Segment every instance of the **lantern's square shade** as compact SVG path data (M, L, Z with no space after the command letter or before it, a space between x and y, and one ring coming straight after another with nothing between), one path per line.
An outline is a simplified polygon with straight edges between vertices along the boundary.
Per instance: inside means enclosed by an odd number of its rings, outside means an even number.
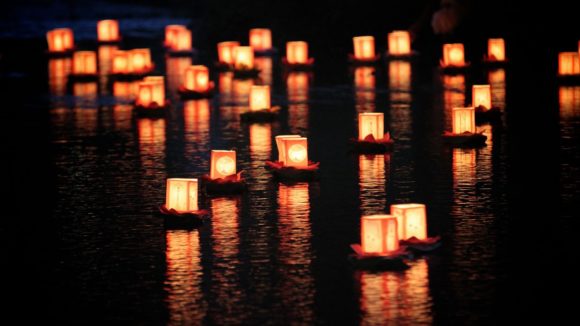
M165 104L165 95L164 76L148 76L143 79L138 85L138 90L136 104L143 106L149 106L154 103L155 103L161 106Z
M488 55L489 59L499 61L505 61L505 42L503 38L491 38L493 39L488 39Z
M369 113L359 113L359 140L364 140L367 136L371 135L377 140L383 139L384 135L384 113L379 113L371 112Z
M270 29L259 28L255 28L250 30L249 35L249 43L251 48L258 51L269 50L272 48L272 37Z
M560 52L558 59L558 71L559 75L573 75L580 74L580 63L579 52Z
M230 65L234 64L234 50L239 46L240 46L239 42L233 41L224 41L226 42L221 42L217 44L218 52L218 61L221 63Z
M97 26L98 41L105 42L116 41L120 39L119 33L119 29L118 20L102 20L98 21Z
M388 34L388 53L392 55L409 55L411 52L411 40L410 35L408 31L394 31Z
M449 44L443 44L443 62L445 66L465 66L464 49L464 45L461 43L453 43Z
M168 48L172 49L176 49L177 44L180 33L187 30L186 26L182 25L167 25L165 28L165 44Z
M224 178L236 174L236 152L232 150L211 150L211 160L210 179Z
M471 133L475 133L475 111L473 107L468 107L464 108L452 108L452 128L454 134Z
M198 180L194 178L168 178L166 184L166 209L174 209L178 212L189 212L198 210Z
M359 36L353 37L354 53L354 58L361 60L367 60L375 58L375 41L373 36Z
M295 41L291 42L287 42L286 51L286 58L289 64L303 64L307 63L308 59L308 46L307 42L301 41Z
M59 28L48 31L46 35L47 36L48 48L49 52L63 52L74 49L74 37L72 29L68 28Z
M257 111L267 109L269 109L271 105L270 102L270 87L267 85L252 85L250 91L249 101L249 105L250 111Z
M384 214L382 215L374 215L362 216L361 221L361 246L364 253L369 254L385 254L399 249L399 243L397 232L397 219L390 215Z
M184 75L184 86L187 90L199 92L204 92L208 91L209 87L209 70L206 66L200 65L193 65L186 68Z
M304 167L308 166L308 151L307 138L303 137L282 138L281 140L284 144L284 158L283 162L285 166L300 167Z
M491 100L491 88L489 84L484 85L472 85L472 106L475 107L481 106L488 110L492 107Z
M426 208L424 204L410 203L405 204L397 204L391 205L391 214L397 219L398 225L398 233L399 239L404 240L414 237L420 240L425 240L427 237Z
M283 140L287 138L299 138L302 136L298 135L279 135L275 137L277 149L278 151L278 161L281 162L285 162L285 156L286 152L285 147L285 143Z
M246 46L239 46L234 49L234 61L235 69L253 69L254 65L254 55L252 47Z
M78 51L73 54L73 74L97 74L97 55L95 51Z

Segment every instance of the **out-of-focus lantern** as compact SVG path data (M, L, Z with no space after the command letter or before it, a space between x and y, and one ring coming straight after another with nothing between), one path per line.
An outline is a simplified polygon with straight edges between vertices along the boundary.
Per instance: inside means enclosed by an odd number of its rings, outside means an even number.
M141 73L149 71L152 67L151 60L151 54L150 49L146 48L140 49L134 49L129 51L129 72L134 73Z
M283 144L284 155L282 159L284 166L299 167L304 167L308 166L308 154L307 137L290 137L279 139Z
M373 36L359 36L357 37L353 37L354 51L354 57L356 60L367 61L371 60L375 58L375 42Z
M398 229L398 236L400 240L405 240L414 237L420 240L424 240L427 239L427 233L426 210L424 204L408 203L410 204L399 204L391 205L391 214L397 219Z
M473 107L467 107L463 108L452 108L452 129L453 134L475 133L475 111Z
M389 55L400 56L411 55L411 40L410 35L408 31L394 31L388 34L388 51Z
M285 162L286 152L284 139L291 138L301 138L301 136L299 135L279 135L275 137L275 138L278 151L278 161L281 162Z
M171 49L175 49L176 44L177 44L180 33L182 31L188 29L183 25L167 25L165 28L165 37L164 44L167 48Z
M111 73L116 74L124 74L129 73L130 70L129 65L129 51L118 50L113 53L112 62L112 68Z
M143 81L138 84L138 91L137 96L136 105L145 107L149 107L155 104L159 106L165 106L165 93L164 76L152 76L150 77L146 77Z
M173 209L180 213L192 212L198 210L198 180L194 178L168 178L166 184L166 202L165 207L169 210Z
M97 24L97 33L99 42L116 42L120 40L118 20L100 20Z
M253 69L254 65L254 56L252 47L246 46L239 46L234 49L234 63L235 69L240 70L248 70Z
M580 61L578 52L560 52L559 55L559 64L558 69L559 75L575 75L580 74Z
M384 113L378 113L370 112L368 113L359 113L358 117L359 121L359 140L363 140L371 134L375 140L383 139L384 135Z
M218 43L217 47L218 49L218 60L220 64L230 65L234 65L235 60L234 59L234 52L237 47L240 46L239 42L231 41L225 41L227 42L222 42Z
M96 52L92 51L78 51L73 54L73 75L93 75L97 74L97 59Z
M270 87L267 85L252 85L250 90L249 103L250 111L257 111L266 109L270 109L271 104L270 103Z
M288 63L293 64L308 64L308 43L303 41L294 41L292 42L287 42L286 47L286 59Z
M490 85L472 85L472 106L476 107L482 107L486 110L491 109L491 89Z
M505 42L503 38L495 38L491 39L488 39L488 57L487 59L491 61L496 61L500 62L505 61Z
M361 245L363 253L370 254L384 255L399 250L399 245L397 219L391 215L369 215L361 217Z
M186 68L184 76L184 87L186 90L198 92L206 92L210 89L209 72L208 68L202 65L193 65Z
M169 49L173 51L192 51L192 34L190 30L184 28L182 29L177 29L174 34L173 43L169 45Z
M270 29L256 28L250 30L249 35L249 43L251 48L256 51L266 51L272 49L272 37Z
M448 66L461 67L465 66L464 45L460 43L454 43L450 44L443 44L443 57L442 66L446 67Z
M236 152L232 150L211 150L211 161L210 178L213 179L224 178L236 174Z
M68 28L59 28L48 31L47 33L48 51L51 53L60 53L69 51L74 48L74 38L72 29Z

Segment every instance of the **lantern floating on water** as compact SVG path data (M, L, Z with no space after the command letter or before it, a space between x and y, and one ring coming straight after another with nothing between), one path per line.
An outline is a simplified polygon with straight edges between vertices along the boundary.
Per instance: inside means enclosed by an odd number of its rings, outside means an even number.
M264 53L272 50L272 37L270 29L260 28L255 28L250 30L249 35L249 44L252 49L257 53Z
M270 87L267 85L253 85L250 90L249 105L250 111L254 111L265 110L270 109L271 106L270 101Z
M139 82L138 86L138 90L137 97L135 105L139 108L152 109L160 109L166 106L165 93L164 76L148 76L150 77L145 77L143 81Z
M290 137L286 138L282 138L281 141L283 145L282 149L277 149L284 151L283 157L283 161L284 166L303 167L308 166L308 146L306 137Z
M182 25L167 25L165 29L165 39L164 44L167 49L171 52L175 52L177 53L182 52L187 53L191 52L192 48L192 36L191 31Z
M214 83L209 80L209 69L202 65L194 65L186 68L184 75L184 81L183 85L179 88L179 92L182 98L197 98L210 97L212 91L214 87Z
M390 253L395 252L399 249L398 228L397 220L393 215L374 215L362 216L361 221L361 245L363 254L380 255L387 255Z
M452 133L445 132L444 136L444 140L453 145L466 146L475 146L484 145L487 138L486 136L480 133L476 133L475 118L475 109L472 107L458 107L452 109Z
M475 108L480 107L487 111L487 110L491 109L491 89L489 84L485 85L472 85L472 104Z
M74 38L72 29L68 28L57 28L47 32L48 52L52 54L60 54L69 52L74 49Z
M180 213L186 213L198 211L198 180L194 178L168 178L166 182L166 200L165 207L169 210L174 210Z
M560 76L565 76L580 75L580 61L578 52L559 52L558 68L558 72Z
M97 57L96 52L92 51L78 51L73 54L73 64L72 75L76 76L97 77Z
M234 49L234 66L235 70L240 71L249 71L254 69L254 56L253 49L248 46L239 46Z
M225 42L221 42L217 44L218 52L218 61L220 65L229 66L233 66L235 62L235 58L234 54L236 47L240 46L239 42L231 41L227 41Z
M505 50L505 42L503 38L491 38L493 39L488 39L488 51L487 56L485 59L490 62L502 62L506 61Z
M151 54L150 49L143 48L141 49L134 49L129 51L129 57L130 55L129 61L130 73L137 73L135 74L146 73L152 70Z
M97 31L98 41L104 43L112 43L120 41L119 25L117 20L100 20L97 24Z
M389 56L411 56L411 39L409 31L394 31L388 34L388 52Z
M358 141L355 142L355 152L360 153L383 153L391 149L394 142L390 137L389 133L384 132L384 113L367 112L365 113L359 113L358 118L359 132Z
M274 174L283 179L287 179L295 181L303 181L310 180L314 177L320 163L310 162L308 159L308 146L306 137L301 137L298 135L280 135L275 138L278 151L278 161L276 162L266 161L266 165L273 170Z
M375 53L375 41L373 36L359 36L353 37L354 53L354 57L352 58L354 61L365 62L372 62L377 61L378 57Z
M290 67L304 67L311 66L315 60L308 57L308 43L303 41L293 41L286 43L286 58L282 61Z
M229 177L236 174L236 152L232 150L211 150L211 161L210 178L213 179L224 178Z
M408 204L399 204L391 205L391 214L397 219L398 225L398 235L400 240L405 240L414 237L420 240L424 240L427 238L426 215L425 204L418 204L410 203Z
M441 62L441 66L445 68L447 67L452 68L458 68L465 67L466 65L464 54L464 45L460 43L454 43L450 44L443 44L443 58Z

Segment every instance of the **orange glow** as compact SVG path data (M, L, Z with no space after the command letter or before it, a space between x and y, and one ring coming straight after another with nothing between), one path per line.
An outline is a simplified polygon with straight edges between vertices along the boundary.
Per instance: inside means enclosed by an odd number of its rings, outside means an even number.
M269 159L271 148L271 125L251 124L249 128L249 140L250 138L249 147L250 151L253 160L261 158L261 154L268 154L267 159Z
M223 64L232 65L234 64L234 55L235 49L239 46L240 46L239 42L231 41L227 41L225 42L221 42L217 44L218 52L218 61Z
M167 25L165 28L165 46L169 49L175 51L182 51L191 50L191 41L192 37L191 32L185 26L181 25Z
M207 92L209 89L209 72L208 68L202 65L194 65L189 67L185 70L184 81L184 86L187 90L199 92Z
M303 41L295 41L291 42L287 42L286 47L286 58L289 64L306 64L308 61L308 43Z
M453 134L460 134L468 132L469 133L475 133L475 111L473 107L469 107L459 108L452 108L452 124Z
M98 63L99 71L101 76L106 76L111 72L112 66L113 57L115 52L118 51L118 47L109 45L103 45L98 47Z
M461 106L465 105L466 98L465 95L465 75L461 74L456 75L442 75L442 81L444 88L443 96L444 106L446 112L451 112L452 108ZM446 115L449 126L451 126L452 115L450 113Z
M356 67L354 73L355 83L355 87L361 89L374 89L376 84L375 79L375 67Z
M576 117L580 116L580 86L559 86L559 97L560 115L563 117Z
M132 98L137 96L139 86L138 86L140 82L138 81L133 82L115 81L113 84L113 96L123 98Z
M360 189L359 193L360 203L360 209L363 215L370 215L385 208L387 203L386 188L390 156L386 155L359 155L359 183Z
M167 92L171 94L176 94L181 87L183 86L186 69L192 65L192 57L184 57L166 56L166 72L167 82L166 84L167 88Z
M74 38L72 29L68 28L58 28L48 31L47 33L48 51L53 53L64 52L74 49Z
M301 136L299 135L279 135L275 137L278 153L278 161L281 162L285 162L286 160L286 153L285 144L284 140L288 138L301 138Z
M112 64L112 73L121 74L128 73L130 72L129 63L129 51L119 50L118 50L113 53Z
M407 55L411 54L411 40L410 35L408 31L394 31L388 34L388 53L391 55Z
M71 58L54 58L49 60L49 65L48 69L49 75L49 86L51 94L57 96L64 96L66 92L67 77L71 70Z
M308 152L307 137L292 137L290 138L282 138L283 146L284 153L283 162L285 166L300 167L304 167L308 166Z
M233 95L233 100L236 102L241 103L249 101L249 96L251 88L254 83L252 79L233 79L232 85Z
M372 135L375 140L380 140L384 138L384 113L359 113L358 117L359 127L359 140L364 140L367 136Z
M154 104L154 103L162 107L165 103L165 95L164 76L153 76L145 78L138 85L138 91L137 96L136 105L147 107Z
M488 81L491 87L492 103L494 103L494 106L501 108L505 108L506 84L505 85L506 74L505 69L501 68L500 69L490 70L488 73Z
M272 85L272 83L273 61L271 57L258 57L254 58L254 67L259 70L259 77L261 84L266 85Z
M361 221L361 243L362 251L366 254L376 254L383 255L399 249L399 240L397 234L397 219L391 215L385 215L372 215L362 216Z
M456 43L452 44L443 44L443 66L456 66L460 67L465 65L464 50L464 45L460 43Z
M391 214L396 217L398 225L398 233L399 239L404 240L414 237L420 240L425 240L427 237L426 209L424 204L416 204L399 204L391 205Z
M246 46L239 46L234 49L234 61L235 69L244 70L253 69L254 65L254 56L252 47Z
M137 120L137 125L139 137L139 143L143 145L148 144L165 144L165 119L155 119L143 118ZM153 148L153 146L149 146L149 148L144 147L142 150L142 154L146 152L145 149L147 149L151 152L159 153L164 151L157 148Z
M580 61L578 52L560 52L559 55L559 66L558 70L560 75L573 75L580 74Z
M389 62L389 88L392 90L406 91L410 91L411 77L411 66L410 62L398 60L394 60Z
M249 43L251 48L258 51L270 50L272 47L272 39L271 30L269 29L256 28L250 30L249 35Z
M148 72L152 67L151 56L150 49L143 48L141 49L134 49L129 51L129 72L135 73Z
M270 109L270 87L266 85L253 85L250 90L250 94L249 103L250 111L257 111L266 109Z
M183 111L184 119L184 128L187 141L198 143L204 138L201 137L205 134L209 135L210 123L209 125L210 117L210 102L206 99L202 99L198 100L189 100L184 103Z
M472 105L475 107L481 106L488 110L492 107L491 100L491 89L490 85L472 85Z
M73 84L73 95L76 97L82 97L88 99L96 99L98 88L98 84L95 82L78 82Z
M309 79L308 73L304 72L290 72L287 77L287 88L288 98L290 102L303 102L308 99Z
M213 179L224 178L233 175L237 173L236 166L236 152L232 150L211 150L211 161L210 178Z
M118 21L116 20L100 20L97 24L98 41L103 42L111 42L120 40Z
M505 61L505 42L503 38L497 38L495 39L489 39L488 42L488 57L490 60L499 61Z
M76 51L73 56L73 74L97 74L97 59L96 52L92 51Z
M198 211L198 180L194 178L168 178L166 184L166 209L175 209L176 211L181 213L194 211Z
M354 51L354 57L358 60L369 60L375 58L375 42L373 36L359 36L357 37L353 37Z

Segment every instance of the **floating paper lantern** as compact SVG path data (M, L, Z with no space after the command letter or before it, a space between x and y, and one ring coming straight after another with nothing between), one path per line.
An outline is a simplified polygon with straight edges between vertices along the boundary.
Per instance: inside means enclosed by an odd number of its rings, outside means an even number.
M246 70L253 69L254 65L254 56L252 47L246 46L239 46L234 49L234 61L235 69L242 70Z
M408 203L410 204L399 204L391 205L391 214L397 219L398 229L398 236L400 240L406 240L412 237L415 237L420 240L424 240L427 239L427 233L426 210L424 204Z
M384 255L399 249L399 245L397 219L391 215L370 215L361 217L361 245L363 253L368 254L373 254Z
M151 58L151 54L150 49L144 48L139 49L134 49L129 51L129 62L128 66L129 68L129 72L134 73L140 73L149 71L152 67Z
M249 35L249 41L250 47L257 51L264 51L272 49L272 38L270 29L256 28L250 30Z
M559 66L558 70L560 75L573 75L580 74L580 61L578 52L560 52L559 55Z
M218 59L219 63L229 65L233 65L235 61L234 58L234 52L237 47L240 46L239 42L231 41L225 41L227 42L222 42L218 43L217 47L218 49Z
M199 92L207 92L209 89L210 80L209 82L209 72L208 68L202 65L194 65L189 67L185 70L184 79L184 85L185 89L192 91Z
M148 107L155 104L162 107L165 103L165 95L164 76L152 76L150 77L146 77L143 81L138 84L138 91L137 96L136 105L146 107Z
M384 138L384 113L377 113L371 112L373 113L359 113L358 117L359 121L359 140L364 140L367 136L372 135L376 141Z
M180 32L188 29L183 25L167 25L165 28L165 36L164 45L170 49L174 49L177 43L178 36Z
M294 41L292 42L287 42L286 47L286 60L291 64L308 64L308 43L303 41Z
M100 20L97 24L97 33L99 42L115 42L120 40L118 20Z
M166 184L166 202L165 207L169 210L173 209L180 213L192 212L198 210L198 180L194 178L168 178Z
M475 133L475 111L473 107L467 107L463 108L452 108L452 124L453 134Z
M360 60L370 60L375 58L375 42L373 36L360 36L356 37L353 37L354 49L354 55L355 59Z
M232 150L211 150L211 161L210 178L213 179L224 178L236 174L236 152Z
M78 51L73 54L73 74L78 75L91 75L97 73L97 57L96 52L92 51Z
M47 33L48 51L52 53L56 53L69 51L74 48L74 38L72 29L68 28L59 28L48 31Z
M257 111L271 108L270 107L270 87L267 85L253 85L250 90L249 105L251 111Z
M291 137L287 138L282 138L284 156L282 161L284 166L299 167L304 167L308 166L307 138L303 137Z
M184 28L182 29L177 29L174 34L173 43L169 45L169 49L175 51L188 51L192 50L192 34L190 30Z
M113 53L112 62L112 68L111 72L114 74L125 74L130 72L129 61L129 51L118 50Z
M394 31L388 34L388 51L389 55L401 56L406 55L411 55L411 40L410 35L408 31Z
M460 43L455 43L451 44L443 44L443 66L456 66L458 67L465 66L464 49L464 45Z
M505 61L505 42L503 38L496 38L492 39L488 39L488 59L494 61Z
M286 153L284 139L291 138L301 138L301 136L299 135L279 135L275 137L275 138L278 151L278 161L281 162L285 162L286 160Z
M491 90L490 85L472 85L472 106L477 107L482 106L485 110L489 110L491 107Z

